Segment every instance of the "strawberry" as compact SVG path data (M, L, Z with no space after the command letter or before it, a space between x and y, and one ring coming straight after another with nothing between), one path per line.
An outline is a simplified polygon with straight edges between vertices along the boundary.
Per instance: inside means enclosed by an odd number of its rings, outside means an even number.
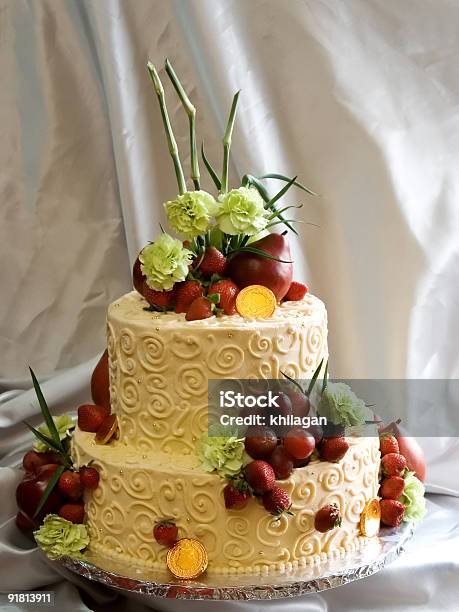
M232 315L236 314L236 298L239 292L239 289L235 283L228 279L223 279L211 284L208 290L208 295L218 294L221 297L218 303L218 307L222 309L226 315Z
M247 482L242 479L234 479L223 488L223 493L226 509L243 509L247 504L251 496Z
M104 407L92 404L86 404L78 407L78 426L82 431L95 433L98 429L110 412Z
M24 470L28 472L36 473L39 468L44 465L51 464L57 464L62 463L62 458L58 453L48 452L38 452L34 450L30 450L24 455L22 463Z
M67 503L62 506L58 511L58 515L63 518L73 523L79 524L84 522L84 518L85 512L83 503Z
M188 280L175 284L175 299L176 303L175 308L175 313L186 313L190 305L195 299L204 295L204 291L200 282L196 280Z
M173 289L168 291L155 291L149 287L146 281L144 281L142 287L142 292L141 292L143 296L149 304L163 310L171 309L173 305L175 296L175 292Z
M153 531L153 535L156 540L159 544L167 547L171 547L176 543L178 535L178 529L174 522L170 519L164 519L157 522L154 527Z
M214 304L206 297L197 297L191 304L188 308L187 312L185 317L187 321L201 320L213 316L213 312L215 308Z
M380 501L381 517L381 522L386 525L392 527L398 527L402 521L405 511L405 506L401 502L391 499L384 499Z
M346 453L349 448L349 444L344 437L333 437L329 438L324 438L321 443L319 452L321 460L325 461L338 462L344 457Z
M382 457L390 453L394 453L399 454L399 447L397 439L392 434L388 434L380 437L380 450Z
M288 290L284 298L285 301L297 301L302 300L308 291L308 286L296 281L292 281Z
M59 479L58 484L58 488L61 493L70 500L75 501L82 497L83 488L81 482L79 473L67 470L62 473Z
M272 514L278 516L280 516L284 512L288 512L292 504L290 497L287 492L280 487L275 485L271 490L263 494L262 500L264 508Z
M380 486L379 495L385 499L389 499L398 500L402 494L404 490L404 479L399 476L392 476L383 479Z
M335 528L341 526L342 518L338 506L335 504L330 504L322 507L316 512L314 522L315 529L320 532L323 533Z
M81 485L86 489L92 490L98 487L99 480L99 473L96 469L92 467L88 467L84 466L79 470Z
M215 246L210 246L206 248L205 252L198 269L204 277L210 277L215 274L223 275L225 271L226 267L226 258Z
M133 268L132 274L133 280L133 285L136 290L143 296L142 288L143 290L143 284L145 277L141 270L141 262L138 256L134 263Z
M273 468L266 461L260 460L255 460L246 465L244 471L247 482L253 490L255 494L260 495L270 491L275 485L275 474Z
M400 476L403 472L406 467L407 463L405 457L398 453L389 453L384 455L381 461L382 471L385 476Z

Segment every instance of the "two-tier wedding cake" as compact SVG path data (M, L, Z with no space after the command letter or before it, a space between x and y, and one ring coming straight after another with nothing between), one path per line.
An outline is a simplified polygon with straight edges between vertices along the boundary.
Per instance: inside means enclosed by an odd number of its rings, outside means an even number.
M400 453L397 436L379 432L373 413L347 384L328 380L327 312L322 301L310 293L306 285L294 279L289 239L296 232L293 211L301 205L280 205L281 198L293 187L315 195L295 179L276 173L243 176L237 187L229 188L229 155L239 93L234 96L223 140L223 168L219 175L201 148L202 163L215 187L215 195L202 189L195 135L195 110L169 62L164 66L189 118L191 181L187 184L167 110L162 82L153 64L148 66L158 100L180 193L163 206L172 235L161 228L161 234L141 250L133 266L133 290L109 305L107 319L107 348L92 376L93 403L79 406L77 427L68 415L52 418L33 371L32 376L45 423L33 432L38 440L35 448L24 456L25 477L16 490L19 528L34 532L35 539L51 558L84 555L87 550L135 567L168 570L178 579L193 579L203 574L265 574L284 573L350 553L378 534L380 522L396 528L403 520L418 520L424 513L423 488L409 455ZM210 388L221 382L235 384L241 409L224 422L215 412ZM273 196L267 188L272 179L282 186Z
M209 378L277 378L284 372L297 378L310 378L322 359L327 357L327 317L324 303L310 294L299 301L284 302L268 320L250 320L237 315L186 321L184 314L145 312L146 301L133 291L113 303L108 311L108 345L112 409L119 421L119 439L107 445L96 445L94 434L76 430L73 439L73 456L77 466L91 464L101 473L99 487L85 498L92 548L129 563L164 568L167 549L156 542L152 533L154 524L167 516L178 526L178 536L196 538L206 546L209 557L208 572L231 573L255 573L289 569L345 553L359 545L360 517L366 503L377 496L380 457L378 437L348 439L351 447L339 462L322 461L317 457L304 467L296 468L288 478L277 483L290 495L292 515L283 513L279 518L267 512L261 503L254 500L243 509L226 509L223 492L226 482L218 475L203 470L196 452L197 442L207 429L207 386ZM342 520L340 526L323 533L314 528L315 512L330 504L337 504Z

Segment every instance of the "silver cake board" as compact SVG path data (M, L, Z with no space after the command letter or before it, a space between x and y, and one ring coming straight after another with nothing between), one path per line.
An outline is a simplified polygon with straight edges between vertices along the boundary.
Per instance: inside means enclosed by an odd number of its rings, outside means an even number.
M413 536L414 529L412 524L404 524L399 529L382 528L379 536L368 541L362 549L349 554L344 558L332 559L319 565L281 574L265 575L219 575L205 574L198 579L189 581L174 579L168 571L136 568L113 560L89 551L82 560L65 557L52 562L90 580L120 591L136 593L153 597L198 600L254 600L275 599L300 596L335 588L372 575L381 570L388 564L394 561L404 551L405 543Z

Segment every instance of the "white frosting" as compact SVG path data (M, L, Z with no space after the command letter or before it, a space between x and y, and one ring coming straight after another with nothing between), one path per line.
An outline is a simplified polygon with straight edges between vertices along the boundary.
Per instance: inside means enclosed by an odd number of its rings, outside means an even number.
M137 292L131 292L110 305L108 312L108 343L112 410L119 418L122 441L146 452L152 450L173 454L194 453L196 439L207 429L208 403L208 380L223 378L245 379L250 378L281 378L281 371L295 378L310 378L322 358L327 356L327 316L324 304L312 295L308 295L301 301L285 303L277 308L272 318L261 320L247 320L238 315L217 317L191 322L185 321L185 314L149 312L145 310L146 303Z
M227 482L216 475L204 473L198 465L191 461L186 465L168 461L166 455L139 455L118 442L104 446L95 445L94 435L77 430L74 435L72 454L78 467L89 462L99 470L100 482L96 491L86 493L86 507L91 538L90 548L129 563L148 567L164 569L167 550L153 539L153 526L158 519L172 517L179 528L179 537L195 537L203 543L209 554L208 573L257 573L278 572L320 562L334 556L341 556L359 546L359 521L365 502L378 496L379 442L378 437L349 439L350 448L343 460L338 463L315 461L302 468L295 469L289 479L277 482L291 495L293 516L284 513L279 520L268 513L256 498L251 499L247 507L241 510L226 510L222 491ZM335 502L339 507L343 518L341 527L320 534L314 528L314 514L321 506Z
M107 322L111 402L120 424L120 438L105 446L95 445L94 435L76 430L72 442L72 456L77 466L91 463L100 471L100 483L95 491L86 491L85 498L92 548L112 557L137 565L164 569L166 552L153 538L153 526L158 519L172 517L179 528L179 535L199 538L209 552L209 573L256 573L283 572L346 553L361 544L358 525L364 504L378 492L379 447L378 438L351 438L349 451L340 463L315 461L294 471L289 479L278 483L291 495L293 516L285 514L277 521L254 497L245 509L236 511L225 509L222 491L226 482L218 476L203 472L195 453L196 440L207 428L207 385L210 378L281 378L281 371L295 378L310 378L322 358L327 358L327 315L324 304L310 294L300 301L284 303L277 308L272 318L264 320L248 320L237 315L187 322L183 314L150 312L145 310L147 304L135 291L110 304ZM321 506L337 502L343 517L342 526L323 534L314 530L314 514Z

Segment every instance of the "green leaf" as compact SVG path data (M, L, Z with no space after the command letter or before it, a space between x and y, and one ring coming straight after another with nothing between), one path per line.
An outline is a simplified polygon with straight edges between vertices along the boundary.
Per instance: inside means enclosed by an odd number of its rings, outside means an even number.
M202 141L201 151L201 155L205 166L218 191L220 191L221 187L221 182L217 174L212 166L210 162L207 158L205 154L204 148L204 144Z
M63 448L57 428L51 415L45 399L42 393L40 386L36 377L32 369L29 366L30 373L32 378L33 384L44 420L47 427L50 433L52 439L61 452L63 452Z
M285 181L287 182L291 180L290 178L284 175L277 173L270 173L258 177L258 179L275 179ZM295 180L293 184L297 187L310 194L310 195L317 196L319 195Z
M147 312L165 312L165 308L163 307L157 306L153 304L151 304L147 307L144 307L143 310Z
M268 229L277 225L291 223L305 223L304 221L292 219L279 219L279 220L268 224L265 229Z
M56 470L51 477L41 497L38 505L34 514L33 519L37 516L43 507L50 495L57 483L60 477L67 467L60 465Z
M304 395L306 395L303 389L297 380L294 379L285 373L281 371L281 374L296 386L300 392Z
M270 198L269 194L267 190L263 184L253 175L248 174L243 176L242 182L242 186L247 187L252 186L256 188L262 198L266 203L269 202Z
M220 300L220 294L216 293L212 293L214 294L209 294L207 295L207 299L213 304L219 304Z
M324 358L322 358L311 379L310 383L306 392L306 395L309 397L312 392L319 375L323 364Z
M292 208L299 209L303 207L303 203L298 205L290 205L285 207L281 209L274 209L274 210L273 214L269 217L269 221L277 216L279 216L284 212Z
M328 360L327 360L325 369L321 394L322 392L322 395L326 388L328 380Z
M275 204L288 190L293 184L296 178L295 176L293 180L292 178L289 183L282 188L276 195L268 201L265 207L273 211L276 211ZM298 235L298 233L294 227L292 226L290 222L283 217L281 213L279 213L278 216L287 227L293 232Z
M248 252L256 254L263 257L284 263L293 263L292 261L286 260L282 260L278 258L271 255L265 251L251 246L244 246L233 251L229 254L231 255L242 252Z
M294 177L272 198L271 199L267 204L268 204L268 208L274 209L274 205L278 200L284 196L287 191L291 188L295 181L297 177Z
M63 452L62 448L57 446L51 438L42 433L25 421L23 421L24 423L40 441L47 445L54 450L59 453L62 454Z

